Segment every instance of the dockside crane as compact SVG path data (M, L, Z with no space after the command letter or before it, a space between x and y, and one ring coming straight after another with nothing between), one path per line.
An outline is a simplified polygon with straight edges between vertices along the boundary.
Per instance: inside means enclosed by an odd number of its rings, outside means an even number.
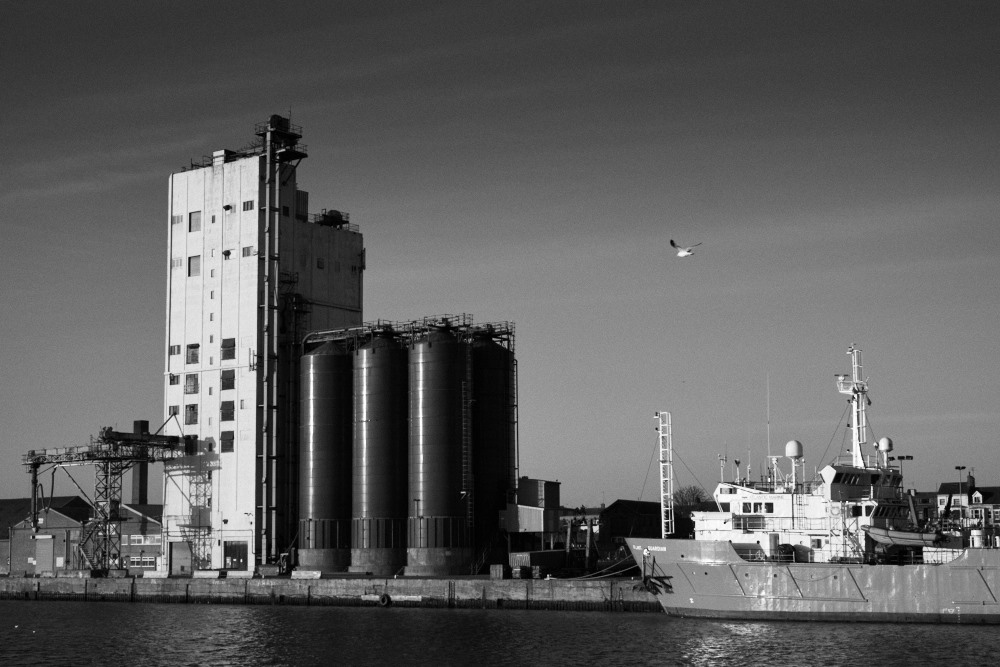
M94 465L96 469L94 508L95 516L85 524L78 549L81 558L91 569L104 571L120 568L121 538L119 509L121 504L123 475L135 465L170 460L180 457L193 450L196 444L194 436L172 436L149 433L147 421L136 421L133 433L118 432L109 427L102 428L86 445L28 451L23 457L23 464L31 475L31 523L33 532L38 533L38 476L40 468L47 465L52 468L82 465Z

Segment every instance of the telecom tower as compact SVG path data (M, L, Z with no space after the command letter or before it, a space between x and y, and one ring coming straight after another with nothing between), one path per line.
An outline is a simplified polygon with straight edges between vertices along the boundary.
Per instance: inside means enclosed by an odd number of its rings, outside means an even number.
M238 151L222 150L170 176L164 378L165 434L197 437L195 450L164 465L164 556L171 573L200 569L253 570L256 564L273 563L293 544L297 517L299 374L300 342L308 331L357 325L362 322L362 289L365 260L362 236L346 214L336 211L308 214L308 194L296 186L297 167L306 154L300 128L277 114L255 127L256 140Z

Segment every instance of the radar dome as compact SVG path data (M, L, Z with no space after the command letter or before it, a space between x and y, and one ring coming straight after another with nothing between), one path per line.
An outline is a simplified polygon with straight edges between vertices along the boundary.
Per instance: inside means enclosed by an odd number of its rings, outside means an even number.
M889 452L893 451L893 444L891 439L887 437L881 437L878 442L878 448L880 452Z
M801 442L797 440L789 440L785 446L785 454L786 458L799 459L803 457L803 446Z

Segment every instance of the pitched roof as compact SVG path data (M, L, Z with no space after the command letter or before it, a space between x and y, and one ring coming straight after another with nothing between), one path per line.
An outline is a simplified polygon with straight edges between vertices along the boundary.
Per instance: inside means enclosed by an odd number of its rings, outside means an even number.
M39 499L38 510L43 513L46 509L54 510L75 521L84 522L92 516L92 508L85 500L78 496L58 496L45 499ZM31 510L31 498L16 498L14 499L0 499L0 529L15 525L30 518ZM5 533L1 537L6 537Z

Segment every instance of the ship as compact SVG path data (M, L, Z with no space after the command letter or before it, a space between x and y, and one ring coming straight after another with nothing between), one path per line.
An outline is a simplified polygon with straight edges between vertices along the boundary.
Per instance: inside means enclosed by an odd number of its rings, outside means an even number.
M852 375L836 374L838 392L849 397L851 448L820 469L813 480L805 480L802 444L794 439L785 445L785 457L769 456L768 473L751 482L749 464L744 475L737 467L727 482L724 471L713 494L715 510L691 512L694 530L692 538L673 536L672 447L669 436L669 413L661 413L661 477L663 527L661 538L625 538L630 551L641 571L643 585L656 596L666 614L683 617L765 620L1000 624L1000 533L991 525L968 526L950 520L951 497L936 521L919 520L911 495L904 491L902 469L890 438L870 438L866 410L870 403L867 379L863 377L861 349L854 345L847 349L852 361Z

